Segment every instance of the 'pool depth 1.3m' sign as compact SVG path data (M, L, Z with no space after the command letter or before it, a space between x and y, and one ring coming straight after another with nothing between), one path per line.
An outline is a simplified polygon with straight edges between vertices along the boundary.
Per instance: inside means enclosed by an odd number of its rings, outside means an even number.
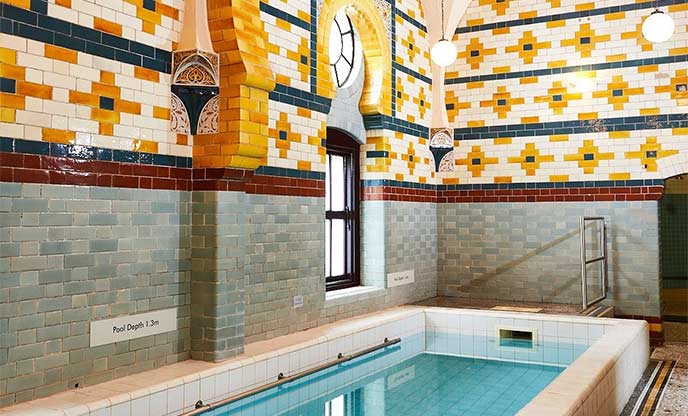
M154 335L175 330L177 329L177 312L176 308L172 308L133 315L124 316L91 322L90 329L90 346L92 347Z

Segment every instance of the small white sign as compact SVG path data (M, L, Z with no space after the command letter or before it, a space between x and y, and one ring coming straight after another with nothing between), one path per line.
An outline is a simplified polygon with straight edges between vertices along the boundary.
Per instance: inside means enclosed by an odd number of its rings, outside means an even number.
M387 389L390 390L411 380L415 378L415 364L391 375L387 377Z
M392 287L399 286L412 283L415 281L414 269L409 270L395 273L391 273L387 274L387 288Z
M297 295L293 297L293 308L300 308L304 306L304 301L303 296L299 295Z
M177 329L177 308L166 309L133 315L124 316L91 322L90 329L90 346L92 347L154 335L172 331Z

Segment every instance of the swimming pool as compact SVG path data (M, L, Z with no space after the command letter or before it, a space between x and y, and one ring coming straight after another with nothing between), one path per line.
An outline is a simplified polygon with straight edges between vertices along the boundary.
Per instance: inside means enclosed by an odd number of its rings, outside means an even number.
M342 416L387 415L410 416L446 416L514 415L564 370L563 366L538 363L516 362L497 359L485 359L433 353L423 349L423 341L442 339L435 334L418 334L403 340L400 344L391 346L258 394L203 413L204 416L246 416L269 415L291 416L304 415ZM450 341L458 344L485 344L484 351L500 348L497 337L476 337L458 334ZM531 349L532 345L511 343L502 348Z
M206 411L211 404L219 405L202 416L214 416L238 410L231 406L244 406L240 416L255 416L287 414L301 408L306 416L349 416L368 408L373 416L392 405L391 414L406 415L421 408L423 416L429 416L488 405L483 413L489 415L501 409L512 411L520 405L517 416L614 416L621 412L649 361L649 330L645 321L498 311L409 306L382 311L247 345L243 354L223 362L215 363L190 360L87 387L75 389L1 409L1 416L175 416ZM525 390L515 398L508 396L498 401L495 396L501 387L523 385ZM376 351L316 373L339 356L350 357L359 351ZM290 382L270 392L262 386L275 382L281 372ZM385 339L401 339L400 344L380 350L374 348ZM449 373L454 372L448 383L433 384L427 381ZM484 378L488 375L510 375L502 384ZM220 409L221 404L240 395L248 398ZM522 371L536 378L530 385L517 376ZM481 392L496 400L472 400ZM312 377L293 379L307 371ZM454 377L466 382L458 386L453 383ZM472 385L474 390L460 390ZM478 378L486 384L474 383ZM435 399L446 396L448 401Z

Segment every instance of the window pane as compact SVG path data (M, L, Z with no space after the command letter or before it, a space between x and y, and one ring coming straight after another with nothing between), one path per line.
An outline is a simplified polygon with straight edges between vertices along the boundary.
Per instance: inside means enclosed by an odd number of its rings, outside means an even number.
M344 394L335 398L330 401L325 403L325 416L345 416L345 405Z
M330 211L330 180L331 180L329 172L330 164L330 157L332 157L328 154L326 158L326 170L325 168L326 176L325 184L326 186L326 192L325 199L326 205L325 209Z
M343 41L342 52L341 52L344 57L351 63L353 63L353 55L354 55L353 51L354 45L353 40L353 36L352 34L348 34L343 36L342 41Z
M339 276L344 274L345 270L344 266L345 262L345 220L332 220L331 243L332 250L331 259L331 276Z
M345 199L344 168L344 159L342 156L332 155L331 164L331 206L330 210L335 211L343 211L345 207L344 203Z
M325 240L326 244L325 251L325 277L331 276L330 261L331 234L331 220L325 220Z

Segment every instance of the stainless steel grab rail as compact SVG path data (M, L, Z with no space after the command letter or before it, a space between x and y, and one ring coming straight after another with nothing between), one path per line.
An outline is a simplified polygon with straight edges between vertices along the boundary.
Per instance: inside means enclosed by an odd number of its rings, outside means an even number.
M402 340L399 337L391 340L385 338L383 343L365 349L349 355L344 355L340 353L337 359L328 362L289 376L284 376L282 372L278 375L277 380L266 384L229 397L214 403L206 405L199 400L196 405L196 409L181 415L183 416L193 416L202 414L202 413L245 398L299 379L336 365L349 361L378 350L398 343Z
M607 295L608 269L607 234L607 225L604 217L580 217L580 247L581 269L581 285L583 310L594 304L606 299ZM601 251L601 255L590 259L586 258L586 235L585 237L586 223L589 221L597 221L601 222L601 229L599 235L599 242ZM601 296L589 301L587 291L587 265L598 262L602 262L600 277Z

